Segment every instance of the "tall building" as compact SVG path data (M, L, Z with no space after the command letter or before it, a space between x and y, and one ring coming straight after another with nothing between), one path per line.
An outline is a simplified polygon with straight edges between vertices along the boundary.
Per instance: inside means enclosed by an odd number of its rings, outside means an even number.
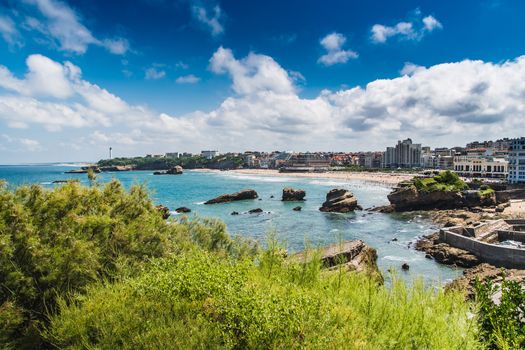
M521 184L525 183L525 137L510 140L508 163L509 161L509 165L508 182L512 184Z
M384 158L384 167L398 168L406 168L421 167L421 159L422 149L421 144L414 144L410 138L407 139L402 141L398 141L397 145L394 147L387 147Z
M201 156L207 159L212 159L220 154L219 153L217 150L204 150L202 151L201 152Z

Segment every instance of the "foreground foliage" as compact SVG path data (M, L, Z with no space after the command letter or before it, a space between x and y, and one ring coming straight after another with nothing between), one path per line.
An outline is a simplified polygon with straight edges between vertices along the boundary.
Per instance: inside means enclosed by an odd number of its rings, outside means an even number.
M501 284L494 284L489 280L484 283L477 281L475 285L476 297L480 307L479 312L480 337L488 344L488 349L521 349L525 348L525 292L523 283L503 279Z
M114 181L102 187L85 188L74 181L48 192L39 186L21 187L12 192L3 187L0 190L0 341L14 348L36 348L41 346L40 330L47 324L48 314L56 314L56 298L73 293L83 293L89 284L102 280L109 281L122 274L125 268L126 273L137 273L151 258L168 256L188 249L196 243L209 250L222 251L226 254L242 254L241 250L247 248L231 240L226 232L224 224L211 220L179 224L167 224L153 205L145 188L141 186L134 186L127 193L119 182Z
M22 187L12 191L0 188L0 347L18 349L58 348L71 349L174 349L344 348L349 349L479 349L475 319L468 319L469 306L460 295L427 289L420 283L409 286L393 277L390 286L382 285L373 275L348 273L343 270L323 271L319 259L310 259L300 262L289 260L275 239L270 239L266 249L259 251L249 242L230 238L223 224L214 220L185 219L165 222L142 186L135 186L126 192L117 181L103 186L83 187L76 183L70 183L52 190L44 190L38 186Z

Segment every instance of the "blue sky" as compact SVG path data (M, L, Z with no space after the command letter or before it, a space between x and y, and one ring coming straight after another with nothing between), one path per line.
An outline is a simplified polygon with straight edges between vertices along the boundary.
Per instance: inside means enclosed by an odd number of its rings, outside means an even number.
M216 148L222 151L267 150L379 150L401 138L411 137L417 142L432 146L457 146L479 138L489 139L525 135L522 119L525 111L525 39L525 2L505 0L467 1L232 1L156 0L112 1L0 0L0 163L90 160L102 159L111 145L116 156Z

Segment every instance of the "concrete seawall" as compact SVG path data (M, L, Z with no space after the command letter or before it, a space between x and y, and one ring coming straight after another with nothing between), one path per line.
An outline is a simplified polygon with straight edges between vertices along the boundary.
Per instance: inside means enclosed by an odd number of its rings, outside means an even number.
M461 227L452 227L440 230L440 240L454 247L466 250L477 256L481 260L499 267L525 269L525 249L515 248L515 247L492 244L480 241L474 238L465 236L461 234ZM497 231L499 238L521 241L525 240L525 232L501 230Z

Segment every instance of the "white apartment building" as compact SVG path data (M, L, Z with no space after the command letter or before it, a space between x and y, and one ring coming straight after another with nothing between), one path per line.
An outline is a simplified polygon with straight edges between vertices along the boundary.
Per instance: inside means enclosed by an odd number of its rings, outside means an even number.
M514 184L525 183L525 137L515 139L511 140L509 148L509 164L508 183Z
M492 178L506 178L508 173L509 162L504 158L499 158L491 156L467 155L454 156L454 171L457 172L460 176L469 177Z
M219 152L216 150L204 150L202 151L201 152L201 156L207 159L211 159L210 160L219 155Z

